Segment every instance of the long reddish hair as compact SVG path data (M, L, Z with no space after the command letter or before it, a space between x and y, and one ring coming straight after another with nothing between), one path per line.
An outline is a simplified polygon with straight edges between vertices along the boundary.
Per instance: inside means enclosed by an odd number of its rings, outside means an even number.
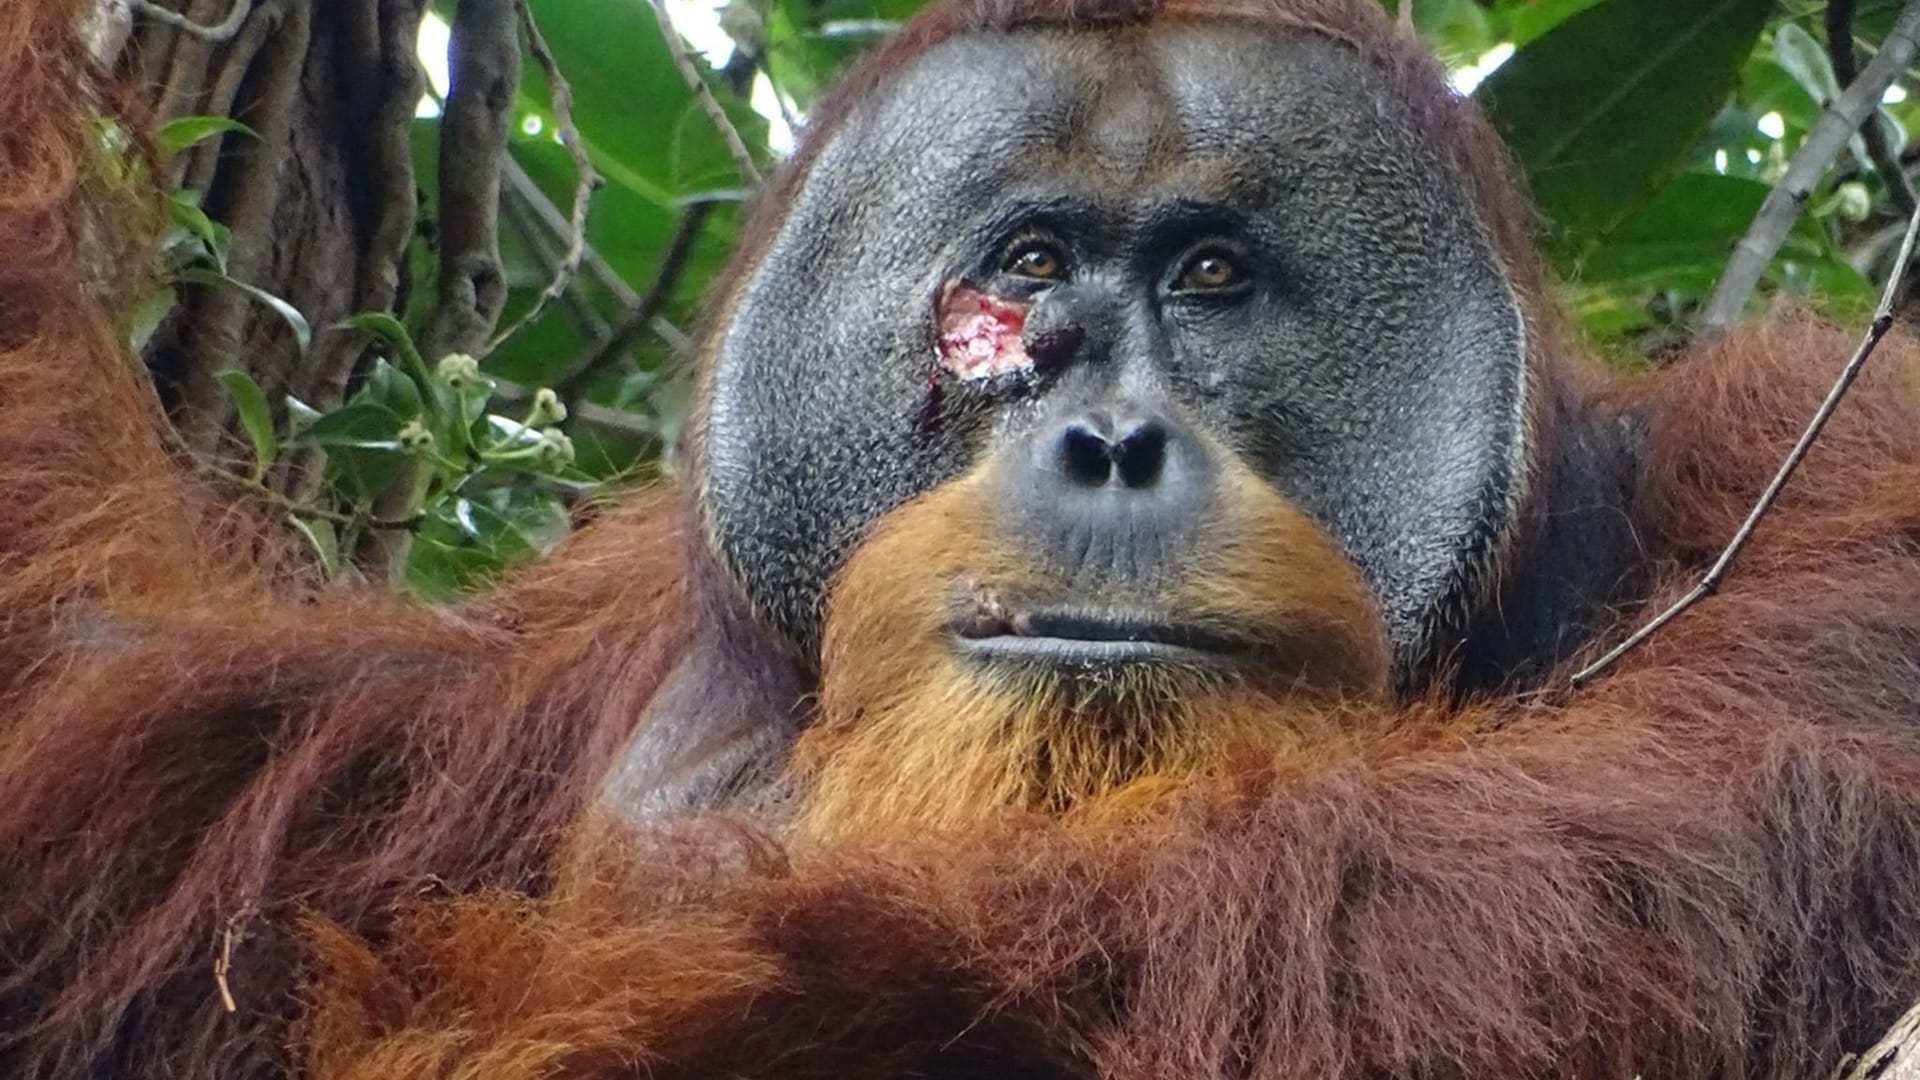
M1114 820L1023 817L910 846L853 834L830 848L789 847L757 828L713 819L648 835L595 823L589 810L653 700L695 654L754 647L679 493L640 494L544 565L469 606L441 611L375 595L311 595L277 575L252 523L172 452L142 373L120 347L113 314L155 198L101 169L97 122L112 105L75 31L88 0L25 0L0 7L0 640L0 1066L8 1075L385 1075L470 1068L470 1075L781 1075L1104 1075L1800 1077L1824 1069L1920 993L1920 674L1912 661L1920 633L1920 350L1896 335L1721 593L1583 695L1378 706L1366 738L1332 739L1294 757L1240 761L1215 782ZM1848 338L1797 319L1612 392L1648 415L1651 439L1632 514L1656 604L1686 587L1768 475ZM878 52L819 112L820 133L920 48L968 28L1194 16L1234 17L1340 35L1380 63L1471 186L1522 290L1535 289L1526 213L1486 125L1366 0L1264 4L939 3ZM748 265L811 157L806 149L770 188L741 258ZM1595 369L1554 346L1535 361L1573 386Z

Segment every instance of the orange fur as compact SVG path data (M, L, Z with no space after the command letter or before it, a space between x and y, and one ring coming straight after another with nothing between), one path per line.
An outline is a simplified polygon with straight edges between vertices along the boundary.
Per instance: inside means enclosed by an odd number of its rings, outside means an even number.
M555 560L454 611L366 595L309 594L277 573L251 526L169 454L141 375L117 346L111 313L153 197L106 181L92 123L110 104L74 32L85 0L24 0L0 11L0 388L0 998L0 1074L24 1076L805 1076L1764 1077L1820 1075L1920 992L1920 350L1896 334L1724 589L1586 693L1556 697L1346 703L1332 712L1200 696L1235 736L1168 768L1081 749L1073 794L1145 774L1060 816L1013 808L907 836L875 814L938 815L945 776L932 756L897 774L850 756L849 776L919 787L918 805L858 806L794 835L712 817L644 831L596 821L590 807L653 703L706 658L745 651L684 496L647 494L595 524ZM1763 483L1852 337L1790 319L1597 398L1649 409L1652 445L1632 509L1653 605L1689 585ZM819 131L919 47L970 27L1214 14L1313 27L1354 42L1391 72L1472 188L1525 296L1541 299L1524 212L1488 130L1366 0L982 0L936 5L818 112ZM847 573L823 698L848 710L814 739L813 768L894 689L860 655L925 632L931 609L887 604L889 544L938 548L940 515L975 515L956 489L900 516ZM1325 574L1207 599L1244 617L1248 596L1331 623L1365 685L1367 626L1330 561L1290 554L1209 566ZM1604 377L1552 335L1552 313L1535 308L1537 363L1555 409ZM945 746L985 723L972 695L955 713L897 717ZM692 688L730 707L755 692L757 675ZM1235 504L1301 542L1296 523L1251 492ZM805 151L768 196L759 235L809 161ZM959 791L1001 790L1008 770L989 758ZM224 1009L213 963L226 951L235 1012ZM1277 755L1270 734L1321 724Z
M724 938L672 965L703 989L634 1001L588 1037L596 1055L619 1045L653 1077L1105 1076L1730 1078L1823 1077L1844 1051L1861 1049L1920 992L1920 668L1920 348L1904 336L1893 340L1724 589L1594 687L1575 696L1358 707L1351 733L1283 754L1240 754L1207 782L1156 793L1151 812L1009 815L959 831L901 837L882 829L787 845L697 824L677 839L584 844L577 867L607 876L599 892L481 904L549 941L536 966L605 940L632 950L624 968L598 969L560 1013L593 1006L596 986L666 976L637 942L724 924ZM1660 403L1654 456L1641 492L1656 605L1687 588L1768 476L1804 414L1851 337L1795 321L1741 337L1621 392ZM349 1058L451 1030L476 1048L519 1045L543 1029L542 1011L475 1014L504 989L477 950L415 987L405 1019L331 1031L327 1052ZM413 970L425 941L403 937L382 954L334 938L321 943L331 1010L352 1005L376 973ZM621 1069L584 1067L496 1075L615 1076ZM670 1037L631 1037L671 1015ZM753 987L732 980L742 969L767 972Z

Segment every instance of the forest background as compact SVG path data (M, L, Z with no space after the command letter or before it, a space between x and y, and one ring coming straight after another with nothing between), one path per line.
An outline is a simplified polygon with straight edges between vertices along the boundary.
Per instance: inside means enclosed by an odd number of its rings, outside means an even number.
M757 184L780 163L819 96L856 55L912 15L920 0L241 0L103 0L93 31L98 59L125 74L127 122L102 119L110 174L168 191L148 291L120 314L189 458L245 505L287 525L321 579L391 583L434 599L452 598L559 545L605 491L673 469L672 447L688 401L684 360ZM1481 101L1506 139L1540 209L1542 237L1579 330L1621 365L1656 364L1774 297L1799 297L1837 319L1865 324L1898 249L1920 169L1920 94L1908 77L1920 28L1920 0L1417 0L1408 12L1385 0L1445 61L1458 91Z

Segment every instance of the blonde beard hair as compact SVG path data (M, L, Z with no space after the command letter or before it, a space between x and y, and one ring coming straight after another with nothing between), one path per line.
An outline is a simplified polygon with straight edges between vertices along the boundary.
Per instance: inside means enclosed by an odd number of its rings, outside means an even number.
M1157 796L1246 755L1269 759L1342 734L1363 713L1348 706L1385 695L1387 654L1381 622L1358 572L1317 524L1245 471L1228 474L1216 519L1203 528L1210 541L1161 590L1174 609L1219 626L1257 626L1262 638L1284 644L1283 661L1253 672L1160 662L1068 673L1037 666L984 664L954 648L953 595L971 581L1018 592L1053 588L1016 543L994 542L990 474L958 480L885 518L836 582L822 656L823 680L815 721L795 752L791 776L801 796L797 825L802 834L818 837L961 829L1009 811L1109 816L1150 806Z

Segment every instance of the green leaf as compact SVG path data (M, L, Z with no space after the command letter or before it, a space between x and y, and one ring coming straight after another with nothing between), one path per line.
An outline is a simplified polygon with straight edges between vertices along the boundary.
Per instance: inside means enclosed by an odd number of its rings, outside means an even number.
M420 389L411 378L401 372L385 359L378 359L374 364L362 389L354 399L379 406L404 419L413 419L421 416L426 409Z
M457 601L464 594L486 583L498 571L497 564L488 552L465 543L455 527L438 523L430 516L410 548L406 574L408 587L429 602L446 603Z
M1520 50L1481 85L1479 95L1524 169L1539 206L1554 227L1553 243L1562 248L1582 249L1642 202L1682 163L1698 136L1727 100L1743 64L1763 30L1773 0L1609 0L1573 16Z
M386 344L400 359L402 367L423 392L429 386L431 374L410 333L397 318L387 312L367 312L349 318L337 325L341 328L358 329L373 335Z
M390 486L408 460L398 449L397 442L371 442L367 443L343 443L330 446L327 453L326 477L328 485L349 495L362 509L366 509L374 498Z
M128 334L129 346L136 351L143 349L160 326L177 305L178 297L173 288L163 286L149 292L143 296L132 313Z
M281 317L292 331L300 351L304 353L310 347L312 336L311 326L303 315L288 302L264 290L233 278L220 271L202 267L188 267L177 272L179 280L191 283L224 287L236 290L268 307Z
M297 515L289 515L291 525L306 538L320 560L329 578L337 577L340 567L339 546L337 532L332 522L324 520L304 518Z
M398 450L396 437L407 420L384 406L367 401L356 400L336 410L322 415L303 430L297 438L300 443L330 447L352 447L383 450Z
M1814 102L1823 105L1837 98L1841 91L1827 49L1797 24L1785 22L1776 29L1773 43L1776 62L1795 80Z
M262 479L277 457L278 443L272 415L265 392L249 373L235 368L218 373L217 377L234 401L241 424L253 447L255 458L253 478L256 482Z
M487 415L487 407L490 403L497 384L494 380L482 375L460 387L455 391L458 401L460 420L464 425L471 426Z
M196 193L182 190L171 193L169 200L169 218L174 227L182 233L199 243L201 250L199 254L214 263L217 268L224 273L231 240L231 230L213 220L199 207Z
M742 179L714 125L706 119L672 61L654 15L644 0L532 0L532 12L573 89L575 122L591 157L609 183L594 197L587 235L593 247L631 285L652 280L683 211L678 201L687 194L742 186ZM485 358L488 371L520 383L545 384L559 379L592 343L557 304L546 316ZM509 151L563 214L571 207L576 180L566 148L557 141L545 80L530 63L518 100L518 115L542 120L541 132L529 136L518 124ZM730 204L711 213L678 290L661 315L684 326L691 321L697 295L730 251L739 208ZM755 157L768 162L766 121L709 71L706 80ZM512 289L501 325L510 325L530 304L551 273L524 270L539 260L521 260L526 277L509 276ZM634 349L645 366L666 361L668 351L649 340ZM515 271L512 250L518 238L503 236L502 253ZM414 154L423 178L430 173L420 142ZM602 315L611 319L618 307L597 296ZM634 101L647 101L648 109L635 112ZM849 17L866 16L869 11L851 10Z
M914 0L773 0L766 4L764 30L769 44L760 67L780 94L792 102L803 116L814 108L820 98L859 56L910 19L921 5Z
M1633 288L1678 287L1697 293L1709 291L1770 190L1766 184L1750 179L1706 173L1687 173L1677 177L1586 255L1579 265L1576 277L1585 285L1605 284Z
M291 436L296 438L322 417L322 413L292 395L285 397Z
M484 433L481 423L497 383L482 374L463 381L457 388L436 373L432 383L433 415L432 432L448 454L458 460L479 446Z
M539 558L549 557L571 534L571 520L564 503L556 495L533 484L521 483L486 492L475 500L477 505L483 505L503 519L517 541Z
M1587 254L1575 271L1577 303L1590 333L1627 332L1647 325L1646 306L1650 298L1661 297L1670 306L1698 302L1710 293L1737 243L1770 192L1768 184L1748 178L1707 173L1680 174ZM1767 272L1770 283L1794 293L1814 294L1824 312L1843 319L1872 305L1871 288L1838 254L1824 227L1810 216L1801 217Z
M629 189L665 208L686 190L741 182L721 135L701 111L674 62L649 3L632 0L530 0L532 13L570 84L574 100L573 115L597 166L612 183ZM708 83L749 148L765 149L766 121L710 74ZM534 71L522 84L523 109L545 119L543 134L530 141L552 144L553 125L545 81ZM649 103L643 114L633 110L635 100ZM696 55L694 63L704 69L705 61Z
M542 440L539 431L529 427L517 420L497 414L490 414L486 418L489 429L493 436L489 443L489 450L504 451L534 446Z
M1605 0L1529 0L1514 13L1508 30L1509 40L1518 48L1523 48L1570 18Z
M448 600L498 577L502 572L551 552L566 537L569 526L564 506L552 495L523 487L496 489L474 498L456 497L439 500L427 508L409 560L408 584L431 599Z
M165 123L156 134L155 142L163 156L171 157L190 147L210 138L228 133L238 133L258 140L258 134L239 121L224 116L187 116Z
M616 183L596 195L587 233L594 248L627 283L645 283L653 278L678 226L680 210L651 201ZM487 371L523 385L550 385L567 376L592 344L562 305L553 305L548 314L484 359ZM713 209L685 266L684 276L662 315L684 328L695 323L703 289L719 272L735 243L742 209L738 203L722 203ZM574 181L565 148L546 140L513 143L511 153L555 205L568 206ZM513 319L548 281L544 270L533 275L524 288L516 287L502 321ZM670 363L671 351L651 335L632 350L643 368ZM600 308L604 318L618 317L619 305L610 303ZM713 185L700 185L689 192L714 191Z

